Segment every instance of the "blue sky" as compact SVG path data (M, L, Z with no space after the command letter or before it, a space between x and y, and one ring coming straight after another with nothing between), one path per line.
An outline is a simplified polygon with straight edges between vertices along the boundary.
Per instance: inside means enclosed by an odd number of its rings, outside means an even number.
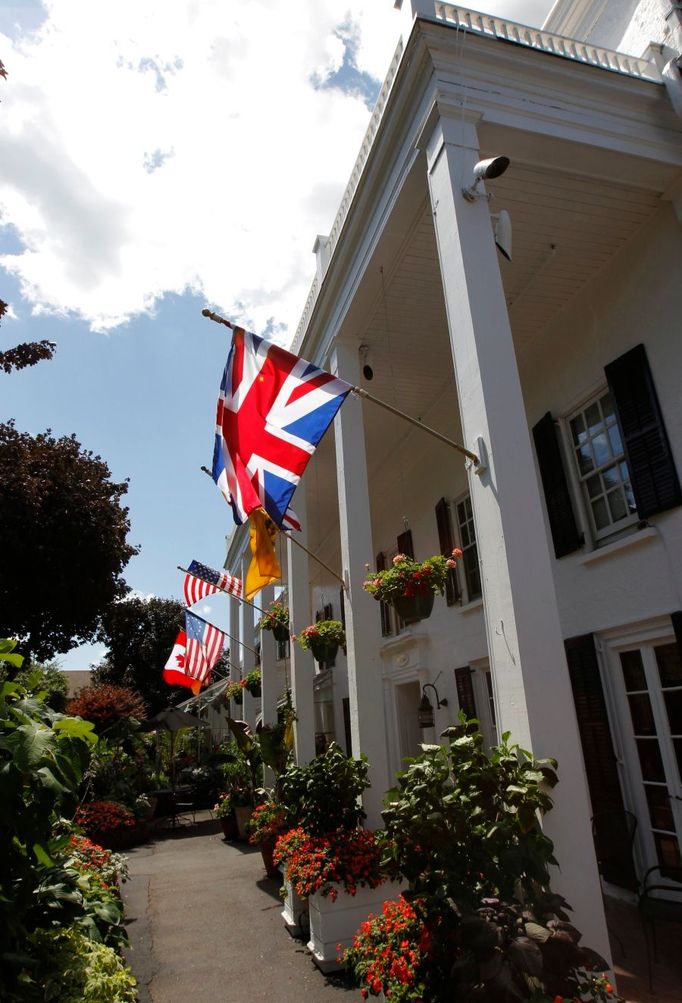
M200 317L206 303L253 330L286 343L295 330L315 268L311 249L317 233L328 233L367 125L371 107L400 31L391 0L302 0L296 10L284 0L201 1L122 0L106 7L88 0L25 0L9 4L0 0L0 56L10 76L0 86L0 295L13 309L0 328L0 347L45 337L58 343L55 359L19 373L0 376L0 420L15 418L18 429L70 434L107 461L115 480L129 479L130 541L142 548L124 572L129 586L140 593L180 598L181 576L175 567L194 558L221 567L233 519L219 492L199 468L211 462L216 396L229 345L229 331ZM484 4L487 11L537 24L552 4L546 0L500 0ZM89 646L60 657L64 668L85 668L102 650Z

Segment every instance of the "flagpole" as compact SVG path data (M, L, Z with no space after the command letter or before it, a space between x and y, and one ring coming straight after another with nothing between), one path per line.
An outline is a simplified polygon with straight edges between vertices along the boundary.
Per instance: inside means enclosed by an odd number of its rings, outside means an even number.
M480 461L477 455L429 426L425 425L417 419L370 394L363 388L356 386L350 391L355 395L366 399L379 406L419 428L423 431L435 437L464 455L475 464L478 465Z
M441 441L465 456L478 467L480 459L476 454L437 431L397 408L373 396L363 388L355 386L350 389L355 395L366 399L417 427ZM238 326L206 308L202 310L202 316L235 330ZM334 575L342 581L338 575Z
M289 540L301 549L325 569L335 578L339 581L345 590L346 584L343 578L318 557L307 548L291 534L280 529L279 531L285 538Z
M286 538L290 540L307 554L342 584L344 588L347 586L343 578L323 561L313 553L292 535L277 527L278 531ZM211 471L203 464L200 469L209 476L213 478ZM259 609L256 605L254 608ZM248 602L248 599L243 601Z
M219 591L251 606L259 613L264 614L265 612L263 609L244 597L228 591L217 586L213 586ZM187 574L193 575L193 577L200 577L189 571L181 566L176 566L178 570L180 570ZM206 581L202 577L201 581ZM202 467L202 471L206 469ZM206 584L214 584L210 582Z

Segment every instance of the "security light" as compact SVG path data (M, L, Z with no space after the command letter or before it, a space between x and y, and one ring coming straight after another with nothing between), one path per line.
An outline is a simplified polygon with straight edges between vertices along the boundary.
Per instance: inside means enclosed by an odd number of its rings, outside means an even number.
M363 376L368 382L372 380L374 376L374 372L369 360L369 356L370 350L369 346L363 343L359 347L359 353L363 364L362 369Z
M478 186L481 181L494 179L500 176L506 171L509 166L510 162L509 158L505 156L499 156L480 161L474 166L474 183L470 187L461 189L463 196L469 201L475 201L480 198L489 198L490 196L485 193L478 191Z

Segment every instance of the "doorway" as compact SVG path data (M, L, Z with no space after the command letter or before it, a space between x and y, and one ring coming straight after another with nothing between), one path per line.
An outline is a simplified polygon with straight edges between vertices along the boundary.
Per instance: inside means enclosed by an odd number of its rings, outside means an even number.
M421 688L418 680L401 684L395 685L395 698L398 732L398 737L400 764L400 769L404 768L404 758L408 756L416 756L420 751L420 745L423 740L423 735L418 723L418 709L421 696Z

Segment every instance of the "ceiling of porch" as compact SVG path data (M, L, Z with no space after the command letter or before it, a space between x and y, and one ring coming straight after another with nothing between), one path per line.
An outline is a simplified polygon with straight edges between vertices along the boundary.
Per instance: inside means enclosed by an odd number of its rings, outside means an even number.
M548 337L550 324L661 208L657 192L514 162L508 172L488 187L494 194L490 211L508 210L513 225L513 261L498 258L519 362L540 338ZM418 184L407 187L364 275L362 285L340 333L348 342L368 345L374 380L361 383L369 392L458 441L462 441L439 264L423 164ZM329 556L338 548L335 464L333 435L326 436L306 474L311 542ZM387 491L387 470L411 427L367 401L363 404L370 485L377 478ZM419 448L417 439L412 439L409 448Z

